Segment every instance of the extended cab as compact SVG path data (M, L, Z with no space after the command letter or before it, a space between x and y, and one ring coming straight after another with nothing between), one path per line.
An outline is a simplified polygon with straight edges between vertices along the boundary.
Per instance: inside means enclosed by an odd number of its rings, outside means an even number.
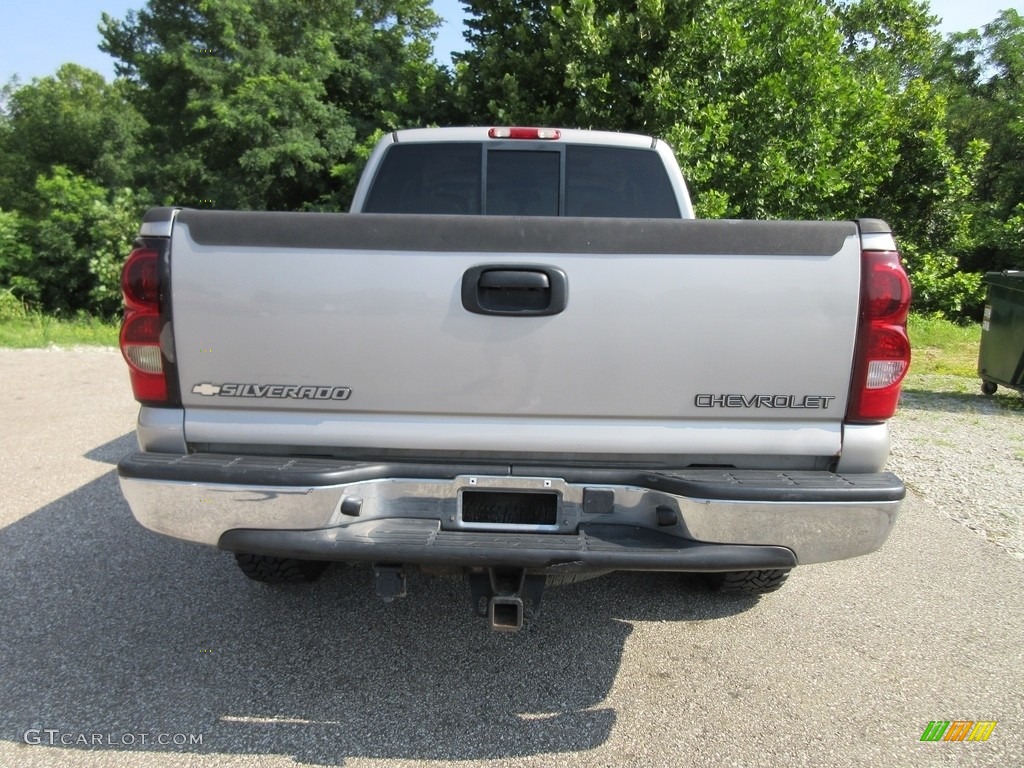
M138 452L119 462L120 485L139 523L157 532L233 552L246 575L264 581L312 579L332 560L373 563L378 592L387 600L404 594L407 568L468 574L475 607L497 629L517 629L537 607L543 586L616 570L701 572L722 590L755 593L776 589L794 566L869 554L885 542L904 496L902 481L885 470L892 417L911 352L904 327L911 293L891 232L881 220L818 222L696 220L671 148L650 137L559 129L470 128L399 131L383 138L367 164L349 214L233 212L162 208L148 211L123 276L126 311L121 340L139 409Z

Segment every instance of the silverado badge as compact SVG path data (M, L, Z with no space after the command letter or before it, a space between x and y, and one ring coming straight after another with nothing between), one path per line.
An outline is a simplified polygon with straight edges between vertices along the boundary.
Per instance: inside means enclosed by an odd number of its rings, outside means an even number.
M227 383L222 384L200 383L194 385L191 390L193 394L209 397L229 397L319 400L348 400L352 389L345 387L306 385L252 384Z

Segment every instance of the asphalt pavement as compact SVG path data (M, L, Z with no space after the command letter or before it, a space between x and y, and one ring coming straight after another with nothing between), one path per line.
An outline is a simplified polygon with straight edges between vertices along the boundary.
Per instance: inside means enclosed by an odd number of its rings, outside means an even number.
M796 569L783 590L758 600L721 598L685 576L618 574L546 592L541 617L519 634L494 634L471 611L467 586L457 580L412 577L408 597L387 606L375 597L369 568L333 567L316 584L273 588L247 581L227 554L158 536L136 524L118 490L115 463L134 448L135 411L123 362L116 351L0 351L0 479L0 766L424 766L433 765L616 766L1024 766L1024 564L911 494L889 543L869 557ZM988 741L921 742L930 721L996 721Z

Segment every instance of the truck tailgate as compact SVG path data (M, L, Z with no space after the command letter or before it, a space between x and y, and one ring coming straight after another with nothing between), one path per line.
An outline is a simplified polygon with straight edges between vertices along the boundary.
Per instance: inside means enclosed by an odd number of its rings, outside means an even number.
M835 456L840 449L858 314L861 242L853 222L823 223L200 212L180 211L172 228L171 282L175 352L189 443L430 451L576 453ZM467 270L489 266L561 270L567 282L566 308L554 315L526 316L479 314L466 309L461 292Z

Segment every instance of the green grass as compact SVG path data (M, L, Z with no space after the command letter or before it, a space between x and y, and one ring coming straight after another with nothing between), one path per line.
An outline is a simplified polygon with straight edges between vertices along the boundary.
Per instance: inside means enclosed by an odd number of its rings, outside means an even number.
M908 324L908 331L911 342L913 355L910 374L951 375L976 379L981 329L979 323L964 326L940 319L911 315Z
M71 319L61 319L35 313L27 313L22 316L0 319L0 347L15 348L43 348L51 346L65 347L82 346L118 346L119 324L101 321L94 318L82 317Z

